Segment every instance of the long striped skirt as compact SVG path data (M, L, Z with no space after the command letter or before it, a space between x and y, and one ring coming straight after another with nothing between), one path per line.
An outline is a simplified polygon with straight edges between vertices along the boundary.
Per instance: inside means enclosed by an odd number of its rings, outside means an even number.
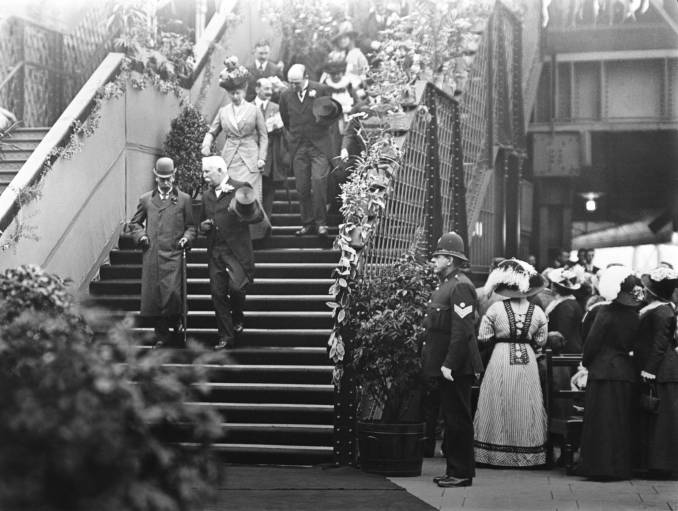
M529 345L520 343L498 343L494 349L480 388L478 404L474 421L475 445L475 458L477 462L497 466L510 466L519 467L541 465L546 462L547 418L543 402L537 363L534 352ZM527 352L527 360L523 354Z

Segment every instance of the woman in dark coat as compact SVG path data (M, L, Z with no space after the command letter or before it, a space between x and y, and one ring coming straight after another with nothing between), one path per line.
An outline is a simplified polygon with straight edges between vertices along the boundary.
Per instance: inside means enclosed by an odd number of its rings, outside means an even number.
M565 346L562 353L574 353L578 354L582 352L581 328L583 311L576 298L573 294L581 288L581 284L577 280L577 276L572 270L559 268L548 272L547 277L551 283L551 288L555 295L555 299L548 304L545 310L549 323L549 332L561 332L565 340Z
M632 404L633 386L637 378L630 352L637 336L639 321L637 311L642 292L639 279L626 267L615 266L607 269L601 278L601 295L615 296L611 304L601 306L584 345L583 364L588 370L588 380L586 392L581 447L580 475L599 480L628 479L632 473L632 458L631 454L632 438ZM613 290L604 290L607 286Z
M640 453L638 468L659 472L678 472L678 351L678 345L675 339L676 323L675 309L671 299L673 292L678 285L678 273L668 268L658 268L642 277L648 303L640 312L640 332L634 352L637 366L645 386L652 386L656 388L656 395L659 399L659 407L656 415L645 413L639 414L640 430L639 444L645 448L645 452Z

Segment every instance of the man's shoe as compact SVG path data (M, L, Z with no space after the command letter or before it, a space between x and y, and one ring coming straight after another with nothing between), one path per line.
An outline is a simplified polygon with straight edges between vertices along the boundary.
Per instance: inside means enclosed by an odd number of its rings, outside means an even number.
M244 330L244 326L243 322L234 322L233 327L235 335L236 334L241 334Z
M446 488L455 487L463 487L472 486L472 478L459 478L452 476L447 476L440 479L435 483L440 487Z
M448 477L446 474L442 474L444 475L437 476L433 478L433 482L437 484L440 481L447 478Z
M301 227L299 230L298 229L295 233L296 236L300 236L308 234L313 234L316 230L316 226L314 225L309 225Z
M321 237L327 237L328 235L328 227L324 225L318 227L318 235Z
M235 347L234 340L232 339L222 339L214 346L214 350L216 351L228 349L231 349Z

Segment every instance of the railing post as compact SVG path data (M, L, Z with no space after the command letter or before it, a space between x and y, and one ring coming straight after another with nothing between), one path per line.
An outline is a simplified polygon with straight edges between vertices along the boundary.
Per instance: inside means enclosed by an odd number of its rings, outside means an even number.
M452 203L451 228L461 236L464 241L465 247L469 247L468 235L469 227L467 221L466 196L465 176L464 161L459 104L455 102L450 105L453 110L453 168L450 183L451 191L453 199Z
M426 170L427 182L426 215L427 227L427 257L435 249L437 241L442 234L443 227L441 190L439 153L438 148L438 134L437 105L435 97L436 91L430 84L425 90L425 104L429 111L430 117L426 134Z
M356 410L357 405L355 379L352 368L345 366L340 388L334 390L334 431L333 435L334 451L334 461L336 465L345 466L354 466L356 458L356 435L355 428L357 423ZM346 349L344 360L349 360L351 356L350 339L344 337Z

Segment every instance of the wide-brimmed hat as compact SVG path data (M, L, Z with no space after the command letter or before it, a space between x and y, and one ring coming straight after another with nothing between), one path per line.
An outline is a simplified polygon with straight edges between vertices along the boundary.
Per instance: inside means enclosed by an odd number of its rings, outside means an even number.
M256 199L256 193L251 186L247 184L236 189L235 194L229 206L229 207L241 220L246 221L256 218L260 213L259 205Z
M454 257L462 260L468 263L468 259L465 253L465 249L464 242L461 236L451 230L450 232L444 234L439 238L436 249L433 253L432 256L442 255Z
M533 266L526 262L518 259L512 258L500 262L494 270L490 273L485 287L500 295L511 298L523 298L535 295L547 287L547 280L539 274Z
M549 271L546 276L553 286L556 291L562 294L570 294L580 289L582 284L578 280L576 272L566 268L557 268Z
M659 267L646 274L642 275L641 280L643 285L651 294L664 301L670 301L673 293L678 285L678 272L666 267Z
M332 42L336 44L337 40L344 36L350 37L354 39L358 37L358 32L353 28L353 24L348 20L347 20L340 23L338 27L337 32L332 38Z
M322 123L328 123L337 119L342 115L343 111L341 104L337 101L329 96L320 96L313 101L312 112L317 122Z
M599 293L605 300L615 301L621 304L631 306L638 306L641 302L641 297L639 291L642 291L641 280L633 274L632 268L622 265L612 265L602 270L598 287Z
M156 177L163 178L168 178L173 176L175 172L174 162L171 158L167 157L162 157L157 160L153 172Z

